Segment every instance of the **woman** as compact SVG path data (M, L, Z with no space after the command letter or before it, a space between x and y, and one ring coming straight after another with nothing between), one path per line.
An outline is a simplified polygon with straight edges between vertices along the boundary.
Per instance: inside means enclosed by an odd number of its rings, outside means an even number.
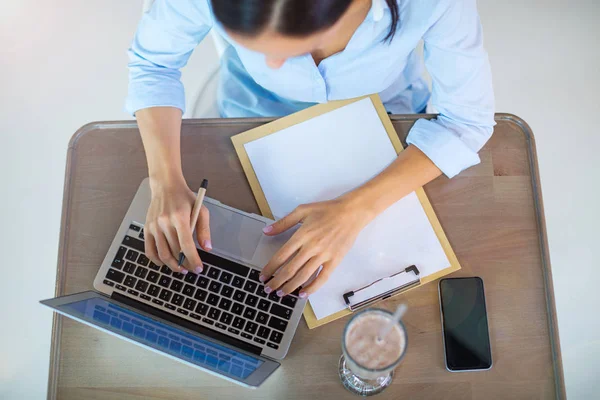
M127 108L137 118L147 156L152 194L145 230L147 255L157 263L164 263L177 272L201 272L202 264L196 251L189 222L194 196L183 178L180 157L180 125L185 102L179 71L197 44L205 38L210 29L216 29L230 45L223 56L218 103L222 117L283 116L317 103L378 93L390 113L422 112L430 97L415 50L420 40L424 40L424 60L433 82L432 102L440 114L436 120L418 120L408 135L408 146L386 170L362 186L335 200L300 206L289 215L264 229L266 235L276 235L300 223L301 227L263 269L261 280L267 282L265 290L283 296L302 286L319 267L323 267L317 278L300 291L303 298L313 293L325 282L352 245L361 229L390 205L443 173L450 177L479 162L478 152L492 134L494 107L490 68L482 43L482 32L474 0L157 0L150 12L143 17L130 50L130 81ZM196 229L198 242L207 251L211 250L208 212L204 207ZM176 257L181 249L187 256L185 268L178 267Z

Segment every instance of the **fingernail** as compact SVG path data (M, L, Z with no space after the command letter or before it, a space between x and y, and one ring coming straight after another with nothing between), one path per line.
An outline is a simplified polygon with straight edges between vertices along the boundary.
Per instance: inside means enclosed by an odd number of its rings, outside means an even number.
M269 225L265 227L264 226L263 231L264 233L268 233L272 231L273 230L273 226L271 225Z
M210 240L205 240L203 243L205 249L210 250L212 250L212 244Z
M303 299L307 298L308 294L305 292L300 292L299 295L299 297Z
M181 271L182 274L185 275L188 273L188 270L184 268L182 268Z
M284 294L282 290L279 290L276 292L277 296L282 297L283 297Z
M202 271L203 270L201 266L197 266L195 269L195 273L198 274L200 274Z
M264 291L268 294L272 292L272 289L269 287L265 287Z
M266 276L262 275L259 276L259 281L261 282L265 282L267 280Z

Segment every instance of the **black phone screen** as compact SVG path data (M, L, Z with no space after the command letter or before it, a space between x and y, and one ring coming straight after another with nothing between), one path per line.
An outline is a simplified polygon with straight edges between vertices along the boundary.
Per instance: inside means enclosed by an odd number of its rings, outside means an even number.
M439 283L446 362L448 370L457 371L489 369L492 364L490 341L485 301L483 282L478 276L471 278L452 278L442 279Z

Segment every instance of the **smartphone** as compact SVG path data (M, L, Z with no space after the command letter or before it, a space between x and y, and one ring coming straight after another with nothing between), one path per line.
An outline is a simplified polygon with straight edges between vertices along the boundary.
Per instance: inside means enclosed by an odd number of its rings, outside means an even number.
M446 368L452 372L488 370L492 367L492 357L483 283L480 277L470 277L466 278L447 278L439 281L439 292L442 322L442 329Z

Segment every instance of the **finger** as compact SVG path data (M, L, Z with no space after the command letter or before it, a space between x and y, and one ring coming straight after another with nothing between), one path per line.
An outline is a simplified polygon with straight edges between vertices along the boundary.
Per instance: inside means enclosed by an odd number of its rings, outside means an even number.
M157 248L159 257L162 262L175 272L188 271L183 268L178 266L178 260L176 260L173 254L167 239L163 232L158 232L155 238Z
M266 284L264 289L266 293L270 293L275 290L279 289L282 286L289 280L293 278L299 270L303 267L305 263L311 259L312 254L305 250L300 250L285 266L278 270L270 281Z
M286 262L295 254L301 246L301 234L300 236L297 231L288 242L282 246L270 260L261 272L259 279L261 282L265 282Z
M193 239L193 235L188 223L181 221L175 225L176 231L181 249L186 258L186 262L184 264L185 268L198 274L202 272L202 262L200 258Z
M202 205L200 212L198 220L196 224L196 230L197 238L198 242L202 248L206 251L211 251L212 247L210 229L210 224L209 226L210 218L210 214L208 208Z
M299 298L305 298L314 293L328 280L332 272L336 265L331 261L323 263L323 267L317 277L308 285L302 288L299 294Z
M297 272L295 276L284 285L276 294L280 297L282 297L294 291L308 281L318 269L322 263L321 259L317 257L313 257Z
M158 255L155 239L153 234L146 229L144 237L145 239L145 254L151 261L157 265L161 265L162 264Z
M264 233L270 236L276 235L286 231L302 221L306 213L306 206L298 206L289 214L285 217L277 221L271 225L265 227L263 230Z

